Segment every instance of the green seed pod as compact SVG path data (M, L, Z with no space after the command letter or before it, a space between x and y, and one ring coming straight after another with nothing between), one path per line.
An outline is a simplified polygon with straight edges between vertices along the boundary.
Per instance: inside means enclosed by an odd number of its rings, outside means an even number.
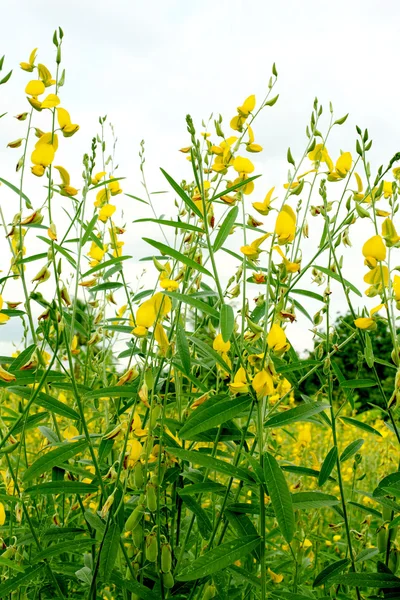
M395 541L397 535L398 529L398 527L397 526L390 529L389 528L390 541L393 542Z
M127 556L132 559L136 552L136 550L133 545L129 545L127 549Z
M386 552L387 546L388 537L388 533L387 529L385 525L383 525L379 530L377 534L377 545L380 553L381 552Z
M144 535L143 526L142 524L138 524L132 531L132 539L137 549L141 547Z
M134 471L134 479L135 487L140 490L143 489L144 484L143 467L143 466L140 460L135 464Z
M168 572L169 573L164 573L162 574L163 584L166 589L171 589L174 585L174 579L172 573Z
M125 524L125 530L127 531L131 531L136 528L142 518L144 513L145 513L145 507L141 504L139 504L134 510L128 518Z
M167 573L170 572L172 565L172 553L170 544L166 543L164 543L161 547L161 569L163 573Z
M203 595L202 600L209 600L215 597L216 593L216 587L212 584L207 584L204 591Z
M390 553L388 566L394 575L397 571L399 559L399 553L398 549L394 548L393 548Z
M392 519L392 509L386 506L383 506L382 515L384 521L391 521Z
M158 551L157 534L153 532L154 533L151 533L147 536L145 545L146 559L151 562L155 562L157 561Z
M152 407L151 411L150 420L150 428L152 429L156 426L157 422L158 419L162 411L162 406L157 403Z
M146 493L147 507L150 512L155 512L157 509L157 498L156 487L153 483L148 483L146 487Z

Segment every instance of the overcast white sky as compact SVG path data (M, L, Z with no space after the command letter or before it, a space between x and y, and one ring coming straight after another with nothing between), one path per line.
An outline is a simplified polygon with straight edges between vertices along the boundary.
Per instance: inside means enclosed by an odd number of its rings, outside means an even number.
M32 48L39 46L39 59L54 71L52 33L59 24L64 29L63 64L67 73L65 86L60 93L62 103L82 129L72 138L62 141L56 160L74 175L81 171L81 155L90 148L91 139L98 129L98 116L107 114L117 130L119 175L128 177L123 190L141 196L138 153L140 140L145 139L148 184L152 191L169 189L158 171L161 166L179 180L189 176L189 166L177 149L188 144L185 115L190 112L201 131L201 118L207 119L211 112L224 115L226 131L237 106L252 92L261 100L265 93L273 61L278 66L279 78L276 90L281 96L274 108L264 110L255 125L256 139L264 148L264 153L253 156L257 172L263 174L250 201L261 200L269 188L276 185L281 198L287 171L286 152L289 144L295 157L299 157L305 145L305 130L315 95L327 107L331 100L337 117L350 113L347 123L336 130L329 145L330 154L336 158L340 149L355 152L355 124L368 128L374 141L371 159L374 167L387 162L400 147L398 26L400 14L400 4L395 0L317 2L310 0L254 0L250 2L239 0L164 0L142 1L70 0L62 3L49 0L20 0L16 2L0 0L2 20L0 54L6 53L5 69L14 68L12 82L0 88L0 112L9 111L9 115L0 121L0 175L17 182L14 170L19 151L4 148L8 142L24 135L24 126L11 116L28 109L23 91L29 76L18 68L19 61L27 60ZM367 237L365 231L346 252L347 274L363 287L359 244ZM135 225L124 249L136 259L150 253L142 241L143 226ZM146 215L142 206L118 195L117 206L124 209L126 222ZM306 321L290 326L296 347L301 348L312 343ZM43 180L35 180L28 172L27 187L36 208L43 200ZM15 327L9 325L0 329L0 352L4 354L17 339ZM0 200L10 221L17 210L17 199L2 186ZM165 195L153 196L158 214L169 213ZM157 230L148 226L145 233L158 237ZM335 300L338 310L344 307L338 294ZM301 287L311 285L307 275ZM5 242L0 240L0 249L5 248Z

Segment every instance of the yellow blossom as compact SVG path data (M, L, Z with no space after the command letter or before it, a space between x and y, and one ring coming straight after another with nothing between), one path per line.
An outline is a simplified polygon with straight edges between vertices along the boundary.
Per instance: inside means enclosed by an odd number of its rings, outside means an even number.
M28 72L33 72L35 59L36 59L37 48L35 48L31 53L29 57L28 62L21 62L20 65L21 69Z
M100 220L105 223L114 213L116 209L115 205L109 204L104 204L106 205L102 206L99 212L99 220Z
M382 235L385 240L387 247L391 247L397 244L400 240L400 236L398 236L397 232L394 226L393 222L390 218L386 218L382 225Z
M229 388L232 393L245 393L249 391L249 386L247 381L246 372L244 368L240 367L236 374L235 374L233 382L229 383Z
M273 324L267 337L267 341L268 347L278 354L282 354L287 351L290 347L290 345L287 341L286 335L284 331L281 326L277 323Z
M272 195L276 187L272 187L268 192L263 202L256 202L252 203L253 208L262 215L264 216L268 215L271 209L270 206Z
M44 93L45 89L45 86L43 82L39 80L31 80L27 85L25 89L25 93L36 98L38 96Z
M224 342L222 336L221 332L215 338L213 342L213 349L218 352L223 353L227 353L230 349L231 345L230 341Z
M9 316L6 314L1 312L3 307L3 303L4 303L1 293L0 296L0 325L3 324L9 320Z
M363 256L365 257L365 263L372 268L376 266L377 261L381 261L385 260L386 256L386 248L381 236L375 235L365 242L362 249Z
M250 245L242 246L240 249L245 256L251 260L257 260L262 250L259 249L260 245L271 235L267 233L261 237L253 241Z
M273 380L271 374L267 370L263 369L257 373L254 377L252 382L252 386L257 395L257 397L259 400L266 396L272 395L274 391Z
M12 374L7 371L0 365L0 380L7 382L15 381L16 379L15 375Z
M275 573L268 567L267 571L271 579L274 584L278 584L282 582L284 578L285 577L281 574L277 574Z
M58 122L64 136L65 137L70 137L79 130L79 125L72 123L69 113L63 108L56 108L57 112L57 116Z
M284 205L282 209L279 213L276 222L275 229L275 233L278 237L278 243L281 245L289 243L293 241L295 236L296 228L296 216L292 208L288 205Z
M253 172L254 170L254 166L252 162L248 159L244 157L237 156L234 160L233 163L233 168L240 174L249 174Z

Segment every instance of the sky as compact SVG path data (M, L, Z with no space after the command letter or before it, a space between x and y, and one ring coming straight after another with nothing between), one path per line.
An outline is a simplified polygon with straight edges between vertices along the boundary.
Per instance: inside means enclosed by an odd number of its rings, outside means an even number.
M333 104L337 118L349 113L347 122L333 132L329 146L330 155L337 157L341 150L355 152L355 125L368 129L374 142L370 156L373 171L400 150L400 121L398 117L398 23L400 4L395 0L337 1L333 4L313 1L229 0L155 0L146 2L116 0L112 3L101 0L68 0L67 4L44 0L11 2L0 0L2 23L0 55L6 54L4 70L14 68L12 80L0 89L0 112L10 113L0 121L0 175L16 183L15 164L19 157L18 151L6 148L7 143L24 135L24 124L13 119L13 115L28 109L23 89L30 76L18 68L19 62L26 61L33 47L39 47L39 60L54 71L53 30L60 25L64 29L63 66L66 70L66 82L60 93L62 102L81 129L74 137L62 141L56 160L69 170L78 188L82 153L89 151L92 137L99 131L98 117L105 114L113 124L118 138L116 154L119 167L115 175L127 177L122 184L125 192L142 196L138 156L141 140L145 140L147 181L150 191L167 191L168 187L159 169L163 168L179 181L190 177L189 165L178 149L189 144L185 116L190 113L198 130L202 132L201 120L220 113L224 118L224 128L229 131L229 121L245 98L254 93L259 101L264 97L274 61L279 75L276 90L280 98L275 106L262 111L255 125L256 140L265 150L251 157L258 173L263 174L250 201L262 200L270 187L275 186L281 199L288 168L286 156L288 146L295 158L302 154L306 143L305 130L316 95L325 108L323 123L326 127L329 102ZM133 257L128 270L134 280L144 267L138 260L152 252L141 239L143 235L160 239L157 227L150 225L131 225L124 251ZM352 237L353 248L343 249L346 276L363 289L360 255L361 244L366 238L365 227L373 228L364 222ZM151 215L150 208L118 195L117 204L121 222ZM298 350L313 346L310 324L300 317L289 332ZM0 353L4 354L19 342L17 324L8 325L0 329ZM36 180L27 172L26 187L36 209L44 200L43 180ZM157 215L173 216L173 194L152 195ZM17 196L1 187L0 202L9 223L17 210ZM233 263L224 256L220 263L225 278L229 276ZM346 310L339 288L333 300L338 311ZM307 275L301 285L321 293ZM6 240L0 235L0 258L6 254ZM374 306L374 301L356 299L357 306ZM309 219L313 237L320 224ZM57 218L63 219L62 204L56 207ZM39 127L45 117L41 114L36 116ZM11 282L8 290L16 290L17 282ZM34 242L29 252L38 251ZM310 303L310 312L318 306Z

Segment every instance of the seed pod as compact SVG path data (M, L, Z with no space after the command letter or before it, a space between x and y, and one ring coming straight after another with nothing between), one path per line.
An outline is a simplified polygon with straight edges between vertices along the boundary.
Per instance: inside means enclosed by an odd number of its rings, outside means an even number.
M142 490L144 485L143 468L143 466L140 460L138 460L134 468L134 479L135 487L140 490Z
M399 559L399 551L397 548L393 548L390 553L388 566L394 575L397 571Z
M163 573L167 573L170 572L172 565L172 553L170 544L166 543L164 543L161 547L161 569Z
M150 428L153 429L156 425L158 419L162 411L162 406L157 403L152 407L151 411L150 420Z
M212 584L208 584L205 588L202 600L209 600L215 597L216 593L216 589L214 585Z
M125 524L125 530L128 531L133 531L137 526L142 518L144 513L145 513L145 507L141 504L139 504L133 511L129 517L128 518Z
M377 535L377 545L380 553L381 552L386 552L387 547L388 535L387 529L385 525L384 525L378 530Z
M133 542L136 547L136 548L140 548L142 544L144 535L143 527L142 524L138 524L132 531L132 538Z
M155 562L157 561L158 551L157 534L154 532L148 535L146 539L145 547L146 559L151 562Z
M390 541L393 542L395 541L397 535L398 529L398 527L397 526L390 529L389 528Z
M150 512L155 512L157 509L157 499L156 486L152 483L148 483L146 487L146 493L147 507Z
M164 573L162 574L163 584L166 589L171 589L174 585L174 580L173 576L171 572L167 572L169 573Z

